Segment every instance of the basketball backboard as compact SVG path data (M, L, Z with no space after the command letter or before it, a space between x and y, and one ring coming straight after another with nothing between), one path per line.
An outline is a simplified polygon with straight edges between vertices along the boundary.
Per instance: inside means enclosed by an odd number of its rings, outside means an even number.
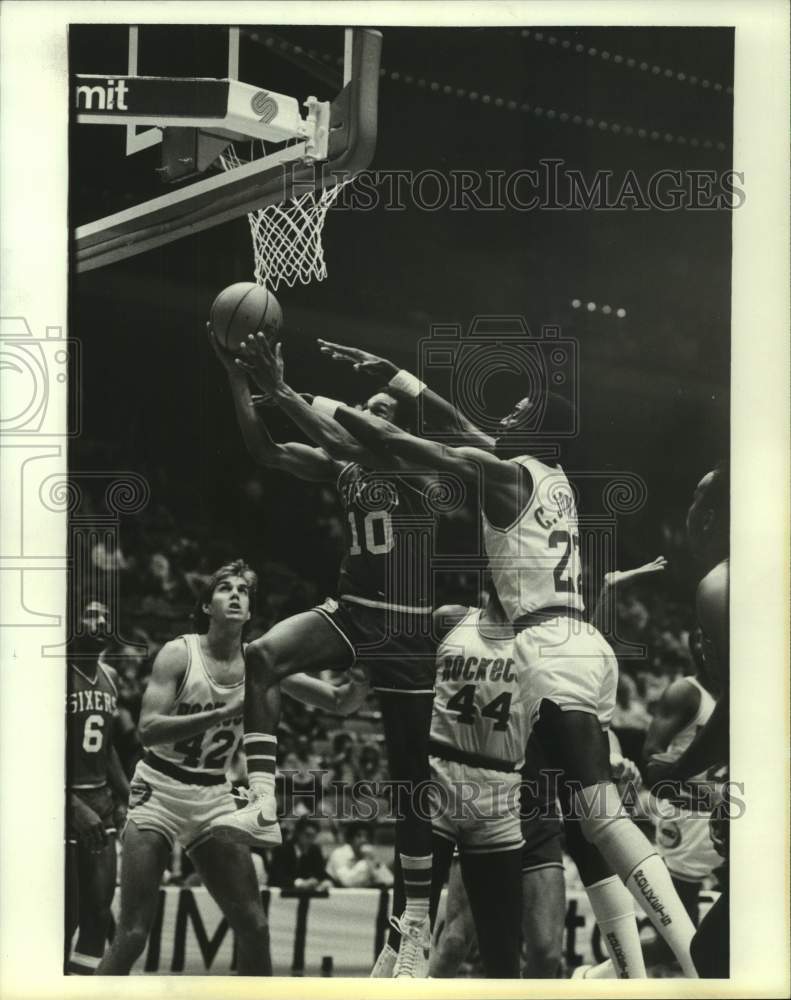
M381 35L369 29L159 25L71 25L70 66L72 77L72 204L74 261L77 272L101 267L214 226L268 204L284 202L299 192L337 184L369 165L375 145ZM233 169L221 169L220 156L233 141Z

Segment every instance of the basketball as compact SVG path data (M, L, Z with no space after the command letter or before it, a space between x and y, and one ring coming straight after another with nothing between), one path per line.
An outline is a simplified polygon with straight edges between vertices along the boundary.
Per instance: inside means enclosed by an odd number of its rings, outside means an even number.
M248 335L261 331L267 333L278 331L282 323L282 311L279 303L274 294L265 287L252 282L238 282L227 287L216 297L211 307L210 316L211 325L220 346L235 354Z

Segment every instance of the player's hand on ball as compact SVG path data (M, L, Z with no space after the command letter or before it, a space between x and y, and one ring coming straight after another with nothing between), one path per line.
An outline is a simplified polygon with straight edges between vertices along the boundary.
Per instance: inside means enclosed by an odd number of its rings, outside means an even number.
M392 378L399 370L397 366L391 362L373 354L360 349L345 346L317 338L321 353L329 357L333 360L350 363L356 371L379 378Z
M236 360L237 366L246 371L261 390L268 395L273 395L284 386L282 347L280 343L274 344L274 350L263 333L259 332L254 335L249 335L240 346L240 355Z

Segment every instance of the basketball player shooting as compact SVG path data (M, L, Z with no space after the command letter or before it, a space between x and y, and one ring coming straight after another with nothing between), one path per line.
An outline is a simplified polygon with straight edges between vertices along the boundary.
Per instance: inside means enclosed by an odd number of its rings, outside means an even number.
M483 482L483 533L494 582L504 607L517 632L515 647L519 669L525 671L532 697L529 713L551 765L565 772L561 788L567 807L579 814L583 837L596 848L633 894L659 932L669 944L687 977L697 976L689 953L694 928L675 890L666 867L653 846L622 811L618 792L611 778L606 733L614 707L617 673L617 659L600 633L584 620L576 507L568 480L559 465L553 468L524 453L525 435L535 434L542 410L538 401L525 397L502 420L493 453L476 447L452 447L418 438L383 420L340 405L334 418L375 454L409 464L414 468L449 472L470 483ZM544 419L556 417L551 408L564 403L549 396Z
M332 419L297 395L284 381L279 345L273 353L263 333L247 339L239 364L209 334L228 376L240 427L249 452L264 467L281 469L307 481L336 483L345 514L346 550L340 569L337 599L278 623L247 649L244 741L252 799L248 806L211 824L216 837L248 844L280 844L275 797L276 735L281 713L280 681L296 673L315 673L327 668L351 667L357 659L369 667L380 700L391 778L403 794L395 841L405 879L406 903L401 921L402 941L394 976L425 977L430 943L428 910L431 879L431 825L412 799L416 788L429 779L428 744L433 695L434 665L431 613L421 575L427 560L419 558L427 516L414 475L404 479L395 468L384 475L365 471L377 467L369 454ZM296 443L274 444L256 410L248 382L248 373L260 389L323 447ZM387 393L375 393L365 404L367 411L400 420L399 402Z

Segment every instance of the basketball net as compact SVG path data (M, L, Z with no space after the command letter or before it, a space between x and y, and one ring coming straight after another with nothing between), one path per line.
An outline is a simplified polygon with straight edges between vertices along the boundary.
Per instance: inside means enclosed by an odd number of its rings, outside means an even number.
M326 215L346 181L307 192L279 204L272 204L248 213L254 253L254 273L256 282L276 291L281 282L292 288L297 282L307 284L314 280L321 281L327 276L322 240L322 233ZM227 171L240 166L245 162L231 145L219 159L222 168Z

